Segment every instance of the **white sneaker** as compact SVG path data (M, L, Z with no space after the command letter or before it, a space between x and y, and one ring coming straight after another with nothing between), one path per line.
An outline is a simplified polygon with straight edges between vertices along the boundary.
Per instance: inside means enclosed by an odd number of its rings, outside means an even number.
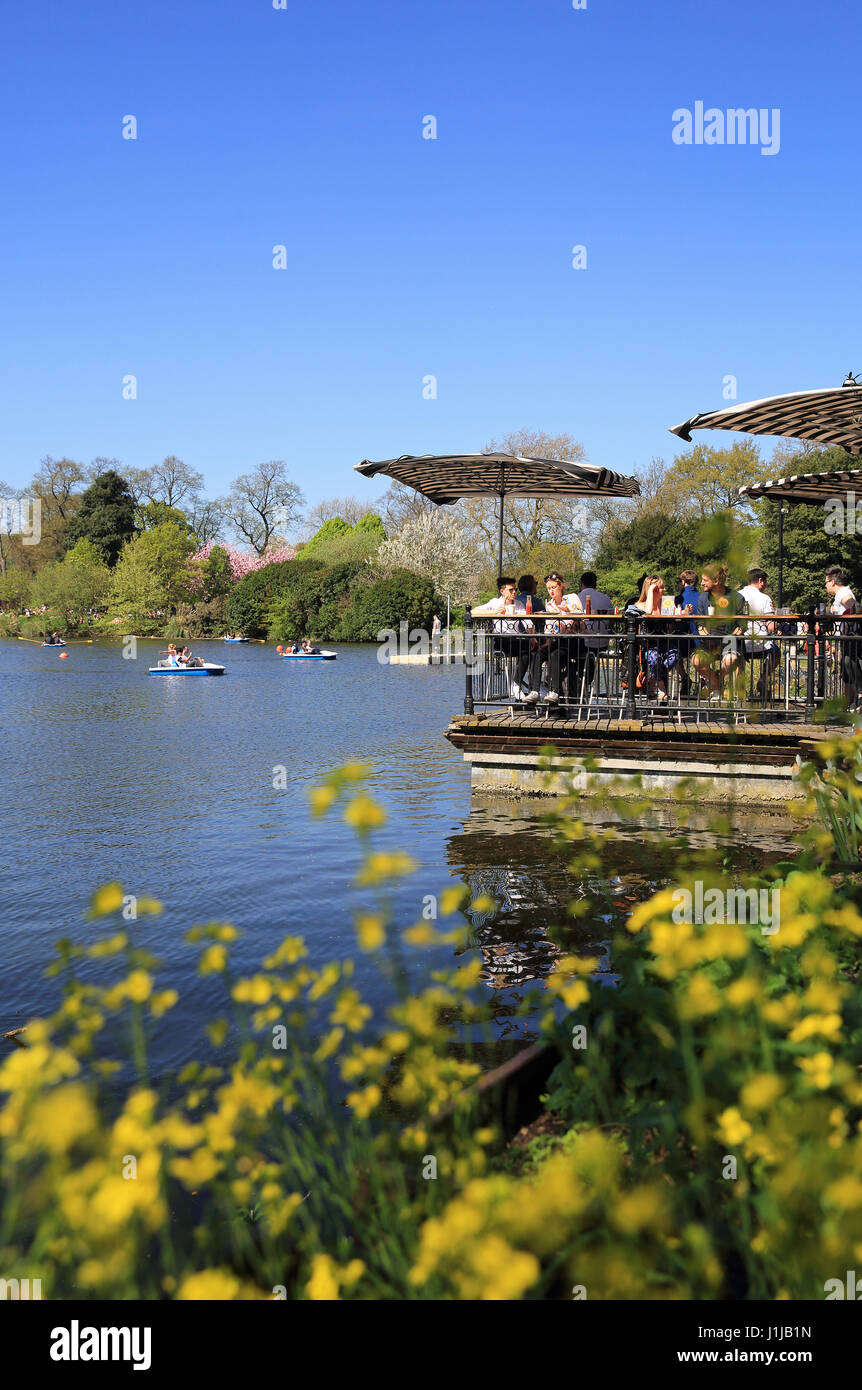
M522 700L522 694L518 683L514 681L510 681L510 699L515 702L520 703Z
M526 703L531 704L537 703L539 699L539 692L533 690L529 690L524 697Z
M549 704L555 704L559 702L559 696L558 692L552 690L547 692L546 701Z

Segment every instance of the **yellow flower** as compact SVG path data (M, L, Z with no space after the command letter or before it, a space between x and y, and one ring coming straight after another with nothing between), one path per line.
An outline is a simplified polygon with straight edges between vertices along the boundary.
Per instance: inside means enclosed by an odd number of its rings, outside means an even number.
M758 983L749 977L744 977L735 981L726 988L724 992L726 1001L734 1008L740 1008L760 997L760 987Z
M835 1205L845 1210L850 1210L862 1207L862 1180L851 1174L847 1174L833 1183L826 1188L825 1195L827 1199Z
M468 1257L472 1266L472 1277L463 1292L471 1292L483 1301L506 1301L517 1300L539 1279L541 1267L537 1258L531 1253L515 1250L499 1235L492 1233L483 1237L475 1243Z
M321 817L337 799L338 793L334 786L327 785L310 788L308 795L313 815Z
M403 938L407 944L419 948L439 944L439 936L429 921L422 921L404 930Z
M637 933L648 921L670 913L677 904L676 890L668 889L663 889L646 902L639 904L634 908L626 923L626 930L633 934Z
M459 910L469 898L469 889L464 884L447 888L439 897L439 909L442 916L448 916Z
M313 1301L334 1301L339 1299L339 1287L334 1264L330 1256L326 1254L318 1254L313 1257L311 1274L307 1286L308 1298Z
M240 1281L233 1273L220 1269L210 1269L185 1277L176 1296L179 1301L232 1301L239 1298L241 1289Z
M286 936L273 954L264 960L264 964L267 969L275 969L283 964L294 964L308 954L304 939L300 937Z
M152 990L153 978L148 972L139 969L131 972L124 984L126 996L137 1003L142 1003L148 999Z
M367 858L357 874L356 883L360 886L373 886L385 883L390 879L406 876L415 872L417 866L414 860L404 851L395 851L387 853L371 853Z
M352 1032L359 1032L370 1017L373 1011L370 1006L363 1004L357 990L352 988L343 990L330 1017L330 1022L334 1025L344 1025Z
M220 944L211 944L202 954L198 967L199 973L203 975L221 972L226 968L227 960L227 954L225 946Z
M344 821L362 833L378 828L385 824L387 819L386 812L380 804L364 793L359 793L349 803L344 814Z
M117 953L125 948L128 943L128 935L124 932L120 932L114 936L95 943L87 949L86 954L92 958L103 958Z
M335 1054L344 1036L344 1029L340 1027L332 1029L323 1039L317 1048L314 1054L316 1060L323 1061Z
M701 974L697 974L692 977L687 989L678 1004L679 1015L681 1019L695 1019L718 1012L721 1005L721 998L715 986L709 978Z
M374 952L382 946L385 940L385 928L382 918L378 915L367 913L357 915L356 924L356 935L361 950L365 952Z
M150 1010L154 1017L161 1018L167 1010L174 1007L178 1001L179 996L175 989L170 989L153 995L150 1004Z
M94 1128L97 1121L96 1114L83 1086L77 1083L63 1087L38 1100L28 1118L25 1131L27 1138L53 1153L65 1152Z
M826 1052L820 1052L809 1058L797 1059L797 1064L806 1075L811 1084L819 1089L827 1089L831 1083L832 1077L833 1060L830 1054Z
M375 1083L360 1091L351 1092L347 1097L347 1102L359 1118L366 1119L380 1103L382 1099L382 1092L380 1086Z
M827 1038L836 1039L840 1036L842 1020L839 1013L824 1015L812 1014L801 1020L791 1031L788 1036L789 1042L798 1042L803 1041L810 1037L819 1035Z
M736 1107L727 1108L718 1118L719 1130L719 1136L729 1147L734 1147L740 1144L753 1133L752 1126L744 1120Z
M767 1108L782 1093L783 1083L775 1074L762 1073L755 1076L743 1086L740 1096L741 1102L744 1108L750 1110L759 1110Z
M748 953L750 942L741 926L731 923L713 924L702 938L701 946L705 959L740 959Z
M121 909L123 905L124 897L123 887L119 882L113 881L102 886L93 894L87 915L90 919L109 915Z
M257 975L250 978L239 980L233 988L232 997L238 1002L251 1003L259 1006L268 1003L272 996L272 985L265 975Z
M666 1213L666 1200L657 1187L640 1186L620 1195L613 1209L613 1222L618 1229L627 1234L635 1234L647 1227L655 1227L663 1223Z
M169 1171L190 1189L194 1189L211 1181L221 1169L221 1163L210 1149L202 1147L193 1152L188 1158L177 1157L169 1163Z

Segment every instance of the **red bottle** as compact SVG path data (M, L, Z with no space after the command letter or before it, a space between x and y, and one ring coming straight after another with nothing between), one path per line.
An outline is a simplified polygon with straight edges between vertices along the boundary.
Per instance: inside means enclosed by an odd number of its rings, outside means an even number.
M526 599L525 609L527 614L530 615L532 612L532 598L529 594Z

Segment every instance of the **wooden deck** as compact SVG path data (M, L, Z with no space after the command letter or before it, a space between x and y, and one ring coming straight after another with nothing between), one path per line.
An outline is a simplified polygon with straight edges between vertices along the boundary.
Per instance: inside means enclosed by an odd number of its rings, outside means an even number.
M679 721L665 717L649 717L638 719L594 718L583 720L538 717L532 713L497 713L453 716L445 736L464 754L489 753L538 754L543 745L554 744L558 756L636 757L640 760L665 759L682 762L785 766L792 766L798 756L815 756L818 744L836 733L822 725L787 721L730 723L716 719L687 720Z

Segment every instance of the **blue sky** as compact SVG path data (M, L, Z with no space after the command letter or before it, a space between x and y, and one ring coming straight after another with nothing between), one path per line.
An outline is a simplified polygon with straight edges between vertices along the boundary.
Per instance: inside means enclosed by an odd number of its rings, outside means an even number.
M806 5L796 0L698 0L697 4L594 0L576 12L570 0L286 0L149 0L143 5L8 1L2 12L0 288L0 479L24 486L43 455L112 456L140 468L174 452L204 473L211 496L256 461L283 457L310 502L349 491L372 498L384 489L351 473L361 458L474 449L519 427L573 434L593 462L628 472L683 448L666 427L723 403L722 378L735 375L739 400L840 383L848 369L862 371L858 277L859 184L855 152L856 11L847 4ZM780 109L780 152L768 157L756 146L678 146L671 140L673 111L705 106ZM572 269L572 246L587 246L587 270ZM122 139L123 116L136 116L138 140ZM287 246L287 269L272 269L275 244ZM125 375L137 377L138 399L122 399ZM422 139L424 116L436 116L437 140ZM437 400L422 399L425 376L437 377Z

